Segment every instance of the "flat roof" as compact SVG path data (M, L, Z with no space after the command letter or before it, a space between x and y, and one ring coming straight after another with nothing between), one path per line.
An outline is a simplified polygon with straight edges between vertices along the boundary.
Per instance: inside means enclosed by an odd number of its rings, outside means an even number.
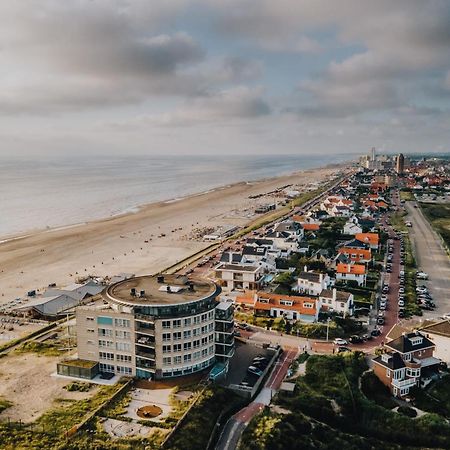
M152 276L148 275L127 279L111 285L103 292L103 296L107 300L133 306L163 306L183 303L187 303L208 298L219 293L219 289L217 285L211 281L204 279L194 279L179 275L170 275ZM135 295L131 295L131 289L135 289ZM143 296L140 295L143 290Z
M257 266L249 266L241 265L225 264L221 263L220 265L216 267L216 270L230 270L248 272L254 272L258 270L260 268Z

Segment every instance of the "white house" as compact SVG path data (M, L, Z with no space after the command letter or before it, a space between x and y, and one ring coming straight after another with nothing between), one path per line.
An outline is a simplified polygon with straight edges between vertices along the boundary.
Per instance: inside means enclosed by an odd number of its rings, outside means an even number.
M445 320L426 326L420 331L435 344L435 349L434 356L450 365L450 320Z
M363 229L362 228L359 224L358 219L354 216L353 216L346 222L343 228L343 233L347 235L354 235L357 233L362 233Z
M335 312L344 316L352 316L354 312L354 298L353 294L344 291L340 291L335 288L331 289L325 289L319 294L319 298L320 306L321 311Z
M366 282L366 270L365 265L359 264L349 264L339 263L336 268L336 281L356 281L359 286L364 286Z
M324 289L328 289L331 285L331 280L328 274L320 273L311 271L307 271L307 269L305 266L305 270L299 273L297 281L297 285L295 286L294 290L300 293L318 296Z
M220 263L215 269L215 276L225 292L229 292L235 290L258 290L262 284L264 276L264 268L260 265L253 266L241 264L236 264Z

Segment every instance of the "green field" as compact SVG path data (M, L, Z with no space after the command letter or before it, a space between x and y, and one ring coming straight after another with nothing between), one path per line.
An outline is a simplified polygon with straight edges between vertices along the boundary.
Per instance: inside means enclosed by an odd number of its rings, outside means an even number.
M449 249L450 247L450 203L443 204L421 203L420 205L424 214L427 218L431 224L434 229L440 234Z

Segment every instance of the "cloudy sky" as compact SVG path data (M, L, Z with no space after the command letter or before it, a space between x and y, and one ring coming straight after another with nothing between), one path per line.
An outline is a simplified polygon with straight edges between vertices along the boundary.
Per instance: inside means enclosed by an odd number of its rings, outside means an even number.
M173 153L364 153L373 146L386 151L450 151L450 2L446 0L309 0L119 0L113 1L89 0L1 0L0 6L0 133L2 154L59 152L168 154Z

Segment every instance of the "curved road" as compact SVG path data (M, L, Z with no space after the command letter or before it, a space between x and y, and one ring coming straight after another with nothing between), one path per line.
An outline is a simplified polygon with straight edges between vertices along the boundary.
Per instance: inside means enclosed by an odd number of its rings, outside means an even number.
M443 247L440 238L432 228L430 224L423 214L420 208L415 208L416 202L407 202L406 206L408 213L408 218L411 222L410 234L418 267L429 275L429 280L417 283L427 285L437 306L435 311L424 311L424 318L434 318L439 317L450 312L450 260Z

